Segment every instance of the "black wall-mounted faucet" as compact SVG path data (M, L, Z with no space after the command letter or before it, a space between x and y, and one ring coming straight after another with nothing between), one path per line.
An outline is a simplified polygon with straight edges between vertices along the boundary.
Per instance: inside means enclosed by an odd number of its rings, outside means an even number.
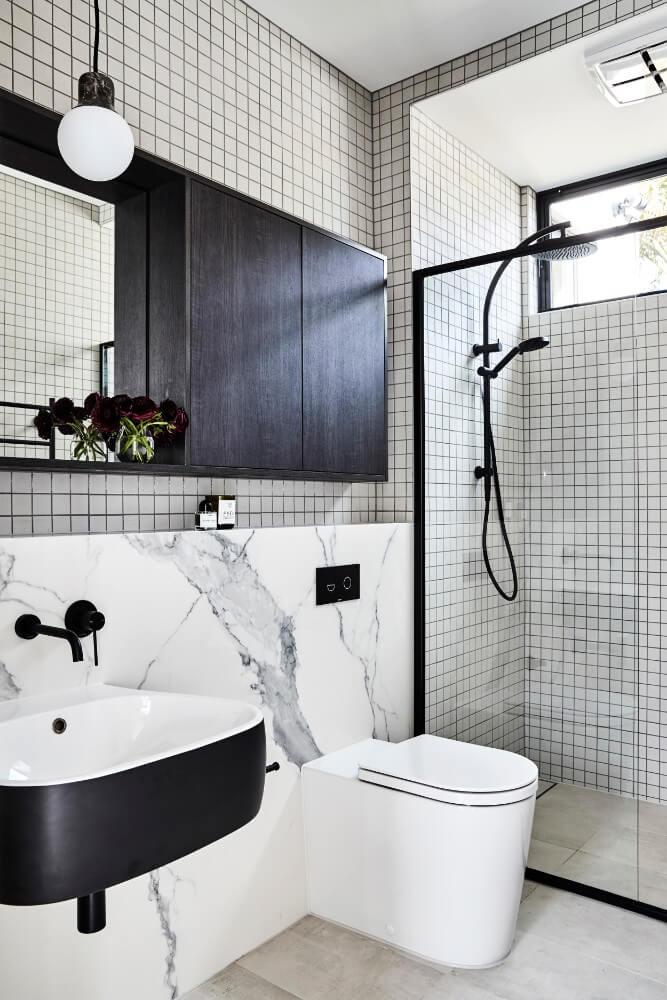
M97 634L104 626L106 620L104 614L99 611L92 602L84 599L76 601L67 609L65 616L65 627L74 633L80 638L84 638L92 634L93 638L94 665L99 666Z
M73 662L83 662L83 653L80 639L72 629L43 625L38 617L33 614L23 614L16 620L15 631L18 636L24 639L34 639L39 635L51 636L64 639L70 644Z

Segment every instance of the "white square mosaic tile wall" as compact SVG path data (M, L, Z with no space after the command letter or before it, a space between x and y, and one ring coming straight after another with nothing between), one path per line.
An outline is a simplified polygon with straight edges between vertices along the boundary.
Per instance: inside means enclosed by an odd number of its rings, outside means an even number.
M381 89L373 94L373 135L374 193L376 248L388 256L390 358L390 482L378 486L378 516L390 520L410 517L412 508L412 342L410 200L410 109L414 103L565 44L663 4L665 0L593 0L557 17L528 27L523 31Z
M660 5L665 0L597 0L371 94L239 0L123 0L102 3L102 63L117 83L118 106L133 127L139 146L294 214L381 250L389 257L389 483L371 487L235 482L230 486L242 503L241 525L251 524L250 515L267 525L291 524L284 498L294 495L295 523L312 523L322 515L333 521L412 519L412 353L410 197L410 108L413 103ZM0 86L63 113L71 107L77 76L89 66L90 6L77 0L0 0ZM98 513L105 484L82 473L49 481L40 473L37 488L54 494L53 505L32 524L32 479L21 472L15 482L6 482L0 532L134 529L140 506L150 507L149 494L129 486L118 489L120 512L112 499L113 513ZM166 491L190 511L192 496L206 492L206 482L173 478ZM147 531L164 503L155 492L152 511L145 513ZM78 513L53 514L68 494ZM19 494L15 514L10 494ZM180 513L167 514L176 522Z
M130 123L139 147L304 219L370 246L373 242L371 94L239 0L158 0L151 2L108 0L102 3L102 52L99 60L115 81L119 108ZM180 477L30 473L0 475L0 534L179 529L192 527L198 500L208 492L230 492L238 497L238 522L241 527L367 522L376 520L375 485L197 479ZM0 0L0 85L21 96L63 113L72 106L78 76L88 68L92 4L71 0Z
M549 312L529 319L526 334L547 336L551 343L539 365L532 366L526 396L526 456L528 519L526 546L527 594L527 753L538 762L543 776L651 799L667 799L667 748L661 723L667 677L662 661L664 587L660 587L663 552L662 485L665 473L661 462L662 416L665 392L660 377L667 312L667 296L662 294Z
M100 385L99 344L113 339L113 282L114 248L113 206L105 205L103 218L99 206L0 171L0 285L2 289L3 315L0 330L0 400L48 405L50 397L70 396L80 402ZM0 412L0 436L38 439L32 420L36 412L1 407ZM42 457L35 447L3 445L4 455ZM69 440L58 434L56 442L57 458L69 458Z
M524 638L521 600L508 604L497 595L488 582L480 548L484 487L474 477L474 468L484 460L480 381L471 345L482 341L482 310L488 285L496 268L483 267L430 279L425 285L426 557L426 729L430 733L517 750L523 750ZM418 268L516 244L521 238L521 194L518 186L426 117L420 110L412 108L411 150L413 267ZM521 559L523 476L523 422L521 365L515 365L494 386L494 413L500 473L505 493L507 524L519 564ZM491 337L510 347L520 339L522 315L520 262L510 265L493 299ZM488 537L491 558L503 583L508 586L507 561L499 534L493 526Z

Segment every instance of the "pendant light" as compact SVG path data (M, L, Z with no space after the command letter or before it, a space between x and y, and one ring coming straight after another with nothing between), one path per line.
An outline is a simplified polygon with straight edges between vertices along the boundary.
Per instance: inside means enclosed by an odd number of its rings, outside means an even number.
M134 141L129 125L114 109L114 86L111 79L98 71L99 33L99 1L94 0L95 27L92 70L81 75L78 82L78 104L63 117L59 125L57 139L60 152L64 160L73 171L83 178L94 181L107 181L117 177L126 170L130 163L134 152Z

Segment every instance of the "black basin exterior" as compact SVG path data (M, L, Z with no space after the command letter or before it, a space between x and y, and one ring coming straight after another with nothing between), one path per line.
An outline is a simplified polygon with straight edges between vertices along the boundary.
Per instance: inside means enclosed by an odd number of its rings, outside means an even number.
M56 785L19 787L0 786L0 903L12 905L44 904L84 896L145 873L210 844L246 824L256 816L262 803L266 763L265 731L263 721L249 729L206 746L114 774Z

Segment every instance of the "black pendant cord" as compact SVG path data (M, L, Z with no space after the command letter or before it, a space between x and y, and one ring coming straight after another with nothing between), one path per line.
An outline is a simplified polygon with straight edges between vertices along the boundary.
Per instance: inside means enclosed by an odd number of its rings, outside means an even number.
M100 33L99 24L100 17L99 10L99 0L94 0L94 32L93 55L93 72L98 73L99 34Z

